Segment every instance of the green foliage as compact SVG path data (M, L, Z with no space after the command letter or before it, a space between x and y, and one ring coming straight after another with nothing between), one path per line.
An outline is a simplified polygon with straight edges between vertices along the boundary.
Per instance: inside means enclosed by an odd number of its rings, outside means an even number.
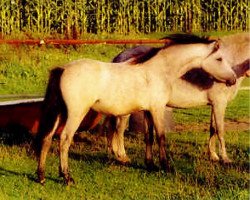
M173 0L169 1L155 0L132 0L134 1L122 0L113 1L109 0L54 0L56 1L44 0L21 1L17 0L0 0L0 28L2 35L15 34L25 31L27 35L36 33L55 36L56 32L62 34L67 38L71 37L76 38L80 35L84 36L87 33L118 33L122 34L135 33L144 33L178 31L196 32L199 31L214 31L249 30L249 1L245 0L230 0L226 1L218 0Z

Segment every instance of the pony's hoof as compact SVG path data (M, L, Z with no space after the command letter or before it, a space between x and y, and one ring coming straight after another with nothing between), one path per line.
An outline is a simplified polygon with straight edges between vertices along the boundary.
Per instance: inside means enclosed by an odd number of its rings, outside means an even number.
M224 158L223 161L224 164L230 164L234 162L232 160L228 158Z
M153 160L145 160L145 162L146 168L148 172L151 172L159 170L159 168L154 164Z
M38 178L36 182L41 184L42 185L46 184L45 183L45 176L43 171L39 171L38 169L37 174Z
M220 160L217 154L215 153L210 153L210 160L214 162L218 162Z
M117 158L117 162L118 160L120 164L121 162L122 165L126 165L130 163L131 163L131 159L126 155L122 156L118 156Z
M45 185L45 178L43 179L37 179L39 180L35 181L43 186Z
M167 160L162 160L161 162L160 160L160 164L162 169L163 170L167 172L172 172L172 170L170 166L170 165Z
M69 177L65 179L65 183L67 186L72 185L76 184L75 183L74 179L71 177Z

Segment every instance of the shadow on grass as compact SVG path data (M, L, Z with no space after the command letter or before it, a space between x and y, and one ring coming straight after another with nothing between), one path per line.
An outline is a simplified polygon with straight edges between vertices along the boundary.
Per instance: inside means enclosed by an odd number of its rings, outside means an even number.
M5 169L1 167L0 168L0 176L11 176L15 175L13 176L23 177L27 177L30 181L35 182L39 184L37 178L36 174L32 174L23 172L18 172L11 170ZM61 177L56 178L52 178L49 176L45 176L46 180L50 180L57 183L63 183L63 179L59 178Z
M127 150L133 161L125 166L134 170L147 171L149 173L162 172L162 177L164 174L168 176L179 177L183 184L188 182L191 184L196 184L202 186L211 186L221 188L225 187L225 185L230 185L234 188L233 184L235 183L243 188L247 188L249 185L246 180L242 180L243 175L238 175L246 172L250 173L250 167L248 158L249 152L249 148L240 148L234 145L228 144L227 146L229 150L232 149L231 154L235 156L236 161L232 164L226 165L220 162L216 163L210 161L203 151L204 151L204 144L196 141L190 141L175 139L167 146L168 158L172 171L166 173L160 168L158 158L155 164L154 168L148 171L144 163L144 156L142 157L144 151L144 147L132 148L128 146ZM69 150L69 158L78 161L83 161L93 166L99 170L109 167L111 165L123 169L121 163L115 159L113 155L108 154L105 150L103 143L96 139L96 140L90 138L91 141L81 142ZM5 145L17 145L23 148L29 149L32 138L28 135L21 134L21 139L16 133L10 132L0 131L0 142ZM36 174L32 174L13 171L4 168L0 168L0 175L7 176L16 175L14 176L26 177L32 181L36 181ZM46 179L57 183L61 183L64 181L59 178L52 178L46 175ZM158 156L158 147L155 156ZM54 154L58 154L57 150L52 153Z
M26 144L31 142L33 138L32 137L30 133L24 127L15 125L16 126L10 126L6 128L1 128L0 131L0 143L4 144L5 145L11 146L16 145L26 145Z

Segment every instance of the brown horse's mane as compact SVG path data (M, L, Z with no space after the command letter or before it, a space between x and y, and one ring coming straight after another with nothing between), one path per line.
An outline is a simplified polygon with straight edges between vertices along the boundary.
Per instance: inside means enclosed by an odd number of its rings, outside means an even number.
M162 47L157 48L153 48L147 52L138 56L134 57L130 63L131 64L140 64L145 62L149 60L155 56L160 50L165 49L171 46L181 44L190 44L201 43L208 44L214 41L209 39L209 36L198 36L193 34L179 33L177 34L171 34L165 37L161 38L161 40L166 40L170 41L168 42Z
M208 73L201 69L192 69L182 76L181 79L190 83L194 85L202 90L211 88L216 80L209 75ZM233 67L233 69L237 77L238 78L239 78L245 75L245 74L250 68L250 59L246 59L246 60L239 64Z
M237 76L237 78L239 78L243 76L244 76L248 69L249 71L250 67L250 59L246 59L245 61L233 67L233 69L235 73Z
M212 87L214 83L214 80L208 73L201 69L192 69L182 76L181 79L188 82L202 90L204 90L208 89Z

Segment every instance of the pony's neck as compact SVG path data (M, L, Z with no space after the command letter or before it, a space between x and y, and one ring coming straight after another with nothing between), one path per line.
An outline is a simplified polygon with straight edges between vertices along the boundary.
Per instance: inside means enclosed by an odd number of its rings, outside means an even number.
M197 68L201 68L201 63L205 56L209 53L207 50L206 46L203 44L195 44L195 48L193 43L189 45L178 45L164 49L158 54L162 54L162 56L164 64L162 64L162 66L167 73L171 75L173 75L177 78L181 77L182 76L187 72L192 69Z

